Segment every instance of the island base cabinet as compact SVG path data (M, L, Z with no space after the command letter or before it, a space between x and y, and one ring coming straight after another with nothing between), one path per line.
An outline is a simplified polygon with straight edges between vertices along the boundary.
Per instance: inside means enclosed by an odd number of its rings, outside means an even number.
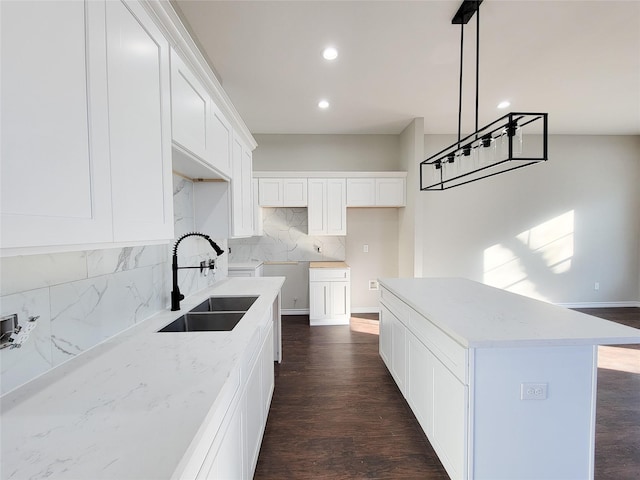
M406 383L405 396L417 419L452 479L466 478L465 458L467 437L466 433L468 414L468 388L433 355L412 333L407 331L406 336Z

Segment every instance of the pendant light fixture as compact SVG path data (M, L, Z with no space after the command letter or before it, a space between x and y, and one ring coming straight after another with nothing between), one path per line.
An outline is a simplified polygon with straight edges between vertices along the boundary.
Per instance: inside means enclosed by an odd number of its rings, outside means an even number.
M458 141L420 163L420 187L422 191L440 191L469 183L547 160L548 146L548 113L511 112L478 129L479 77L480 4L483 0L463 0L451 23L461 25L460 54L460 74L458 120ZM476 37L476 87L475 110L475 132L461 139L464 25L468 23L475 13L477 22Z

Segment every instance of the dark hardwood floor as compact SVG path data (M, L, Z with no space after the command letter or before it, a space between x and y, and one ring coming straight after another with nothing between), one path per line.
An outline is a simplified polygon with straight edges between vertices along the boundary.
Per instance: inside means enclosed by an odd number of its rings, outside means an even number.
M375 315L352 316L351 326L309 327L307 316L283 316L283 363L276 367L276 386L254 479L445 479L449 478L378 354L378 323ZM640 470L640 346L635 346L601 347L600 361L607 368L599 368L596 440L595 479L600 480L638 480ZM626 309L600 309L585 312L640 328L640 308Z

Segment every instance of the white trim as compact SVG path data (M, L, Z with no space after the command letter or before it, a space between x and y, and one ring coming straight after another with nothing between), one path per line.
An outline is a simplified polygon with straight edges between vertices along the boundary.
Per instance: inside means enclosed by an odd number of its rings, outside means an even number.
M309 312L309 308L303 309L283 309L285 308L281 309L281 315L285 316L286 315L309 315L310 311Z
M310 320L310 326L321 326L344 325L349 325L351 320L347 319L346 320L340 319L317 319L315 320Z
M635 307L640 307L640 301L626 301L622 302L591 302L569 303L555 303L555 305L567 308L612 308Z
M372 313L379 314L380 310L380 306L374 306L370 307L353 307L351 308L351 312L352 314L357 313Z
M399 171L380 171L372 172L350 171L253 171L253 178L407 178L407 172Z

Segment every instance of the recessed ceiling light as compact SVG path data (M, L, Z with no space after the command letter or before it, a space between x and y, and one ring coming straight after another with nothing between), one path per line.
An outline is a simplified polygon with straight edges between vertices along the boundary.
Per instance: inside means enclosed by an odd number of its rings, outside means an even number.
M497 108L502 109L504 109L510 106L510 102L505 100L505 101L500 102L497 106Z
M338 54L338 52L336 48L332 47L328 47L324 49L323 53L323 57L327 60L333 60L337 58Z
M327 109L329 106L329 102L326 100L322 100L318 102L318 107L322 109Z

